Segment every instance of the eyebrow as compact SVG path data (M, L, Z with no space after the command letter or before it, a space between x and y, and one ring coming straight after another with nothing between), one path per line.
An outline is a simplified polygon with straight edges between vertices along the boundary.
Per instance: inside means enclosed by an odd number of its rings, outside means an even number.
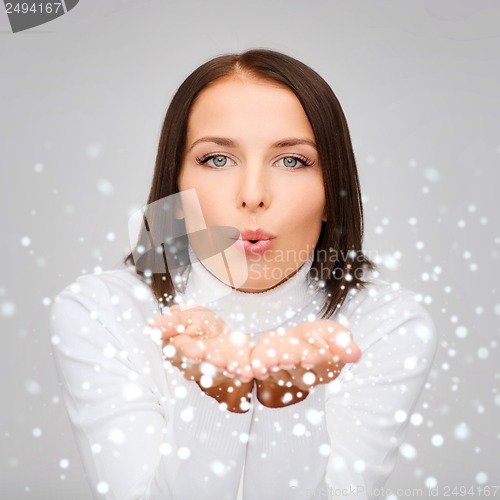
M237 147L237 143L229 138L217 137L202 137L192 143L188 151L188 152L192 150L198 143L205 142L211 142L217 144L221 146L230 147ZM288 147L302 144L306 144L318 149L314 142L304 138L286 138L278 141L271 145L272 148L277 148Z

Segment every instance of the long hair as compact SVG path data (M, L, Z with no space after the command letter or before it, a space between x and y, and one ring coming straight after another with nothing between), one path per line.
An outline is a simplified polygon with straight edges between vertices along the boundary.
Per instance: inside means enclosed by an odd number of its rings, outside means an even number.
M321 308L321 317L328 318L343 304L351 289L362 289L367 283L366 274L377 267L362 251L363 229L363 211L358 174L347 122L340 104L327 82L310 67L290 56L268 49L252 49L239 54L227 54L216 57L206 62L193 71L181 85L173 97L167 111L161 132L152 183L147 205L179 192L178 183L186 139L188 117L193 103L200 92L210 84L223 77L242 74L280 84L291 90L299 100L309 120L315 137L319 158L323 171L327 221L323 223L309 274L325 291L325 300ZM176 293L165 259L164 273L153 273L147 281L160 304L167 306L172 304ZM135 265L133 252L125 258L124 263ZM144 277L142 272L136 268L136 272Z

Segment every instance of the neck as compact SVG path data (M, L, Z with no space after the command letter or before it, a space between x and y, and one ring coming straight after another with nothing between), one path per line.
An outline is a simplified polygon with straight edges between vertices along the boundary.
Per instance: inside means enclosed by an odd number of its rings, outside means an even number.
M200 305L208 308L220 315L231 328L250 334L271 330L287 321L293 319L294 315L310 304L320 291L315 284L307 278L313 261L312 255L295 273L271 288L259 291L253 290L235 289L219 280L198 261L194 253L190 247L189 251L191 262L185 291L180 298L180 302L186 306L193 305ZM322 301L318 300L318 306L322 306Z

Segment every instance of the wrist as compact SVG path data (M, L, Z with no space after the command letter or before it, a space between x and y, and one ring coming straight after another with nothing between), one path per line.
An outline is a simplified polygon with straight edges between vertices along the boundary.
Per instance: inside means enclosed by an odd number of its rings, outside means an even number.
M273 381L267 380L262 381L256 380L257 396L258 401L263 405L270 408L280 408L292 405L305 400L309 393L309 391L301 390L294 386L288 387L279 384Z
M234 413L245 413L248 411L251 398L251 394L253 386L253 381L244 383L232 380L229 380L216 386L207 387L202 387L198 381L196 382L203 392L214 399L219 403L227 405L227 410Z

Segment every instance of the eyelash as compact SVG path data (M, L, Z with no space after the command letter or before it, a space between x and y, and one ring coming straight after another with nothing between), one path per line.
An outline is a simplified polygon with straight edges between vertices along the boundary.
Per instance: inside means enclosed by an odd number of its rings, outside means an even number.
M286 158L294 158L298 160L303 164L302 167L308 167L313 166L315 162L306 157L301 155L289 155L282 157L279 161ZM195 158L197 163L201 165L205 165L209 160L220 156L224 157L229 158L227 155L223 154L211 153L213 154L208 154L201 157L196 156ZM295 170L301 167L283 167L289 170ZM218 169L225 168L223 167L218 167L208 166L209 168Z

